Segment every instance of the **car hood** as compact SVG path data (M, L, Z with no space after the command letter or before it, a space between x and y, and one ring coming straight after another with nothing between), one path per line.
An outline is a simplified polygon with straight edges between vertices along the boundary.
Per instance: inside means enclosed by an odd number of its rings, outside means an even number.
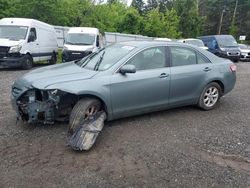
M0 39L0 46L10 47L15 46L20 44L25 40L19 40L15 41L17 40L12 40L1 38Z
M56 65L53 65L41 68L39 68L28 73L24 75L21 79L22 79L24 83L30 83L27 85L30 85L36 88L41 89L46 89L47 87L52 86L52 88L54 84L57 84L65 82L69 82L77 80L83 80L92 78L92 77L98 73L97 71L93 71L81 68L73 62L69 62L67 63L60 64Z

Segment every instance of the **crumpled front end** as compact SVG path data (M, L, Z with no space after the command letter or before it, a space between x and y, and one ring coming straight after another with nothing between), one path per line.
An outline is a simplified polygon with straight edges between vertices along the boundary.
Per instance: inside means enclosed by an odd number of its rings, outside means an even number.
M27 89L27 90L23 92L23 90L19 88L13 86L12 91L12 103L19 116L20 117L25 121L29 123L36 123L53 124L55 120L56 113L60 99L60 97L58 94L58 90L49 91L45 90L40 90L33 88ZM21 92L23 93L19 96L17 95Z

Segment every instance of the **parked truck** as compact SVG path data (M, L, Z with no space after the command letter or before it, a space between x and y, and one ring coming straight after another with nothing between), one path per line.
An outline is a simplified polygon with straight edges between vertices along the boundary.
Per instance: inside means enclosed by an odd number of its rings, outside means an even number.
M205 36L197 37L202 40L205 45L206 46L207 46L209 51L220 57L226 58L231 60L235 62L238 62L240 59L241 54L240 51L239 47L236 41L233 36L229 35L213 35L209 36Z
M152 41L156 39L156 38L149 37L140 35L128 34L119 33L107 32L104 33L104 37L100 32L99 29L95 28L85 27L73 27L75 28L70 28L65 38L64 43L62 57L62 62L67 62L81 59L90 54L97 51L98 49L110 44L120 42L126 41L145 40L150 40Z
M66 36L64 43L62 55L62 62L66 62L76 60L78 60L92 53L97 51L98 49L103 47L103 41L102 36L99 30L100 29L95 28L85 27L72 27L74 28L70 28Z
M0 20L0 67L21 67L25 69L28 69L32 68L34 62L43 61L48 61L52 64L56 63L57 59L58 46L55 32L54 27L50 25L40 21L32 19L18 18L4 18Z

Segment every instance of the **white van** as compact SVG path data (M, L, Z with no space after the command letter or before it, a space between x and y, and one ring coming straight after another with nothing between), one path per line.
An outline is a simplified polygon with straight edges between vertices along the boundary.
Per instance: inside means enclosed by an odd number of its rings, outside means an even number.
M33 19L15 18L4 18L0 20L0 67L21 67L25 69L29 69L32 68L33 62L42 61L48 61L52 64L56 63L57 59L58 45L57 46L56 34L53 26Z
M62 62L66 62L76 60L78 60L92 53L92 52L96 52L98 49L103 47L103 40L101 35L98 29L97 28L85 27L72 27L74 28L70 28L65 39L63 49L62 58Z

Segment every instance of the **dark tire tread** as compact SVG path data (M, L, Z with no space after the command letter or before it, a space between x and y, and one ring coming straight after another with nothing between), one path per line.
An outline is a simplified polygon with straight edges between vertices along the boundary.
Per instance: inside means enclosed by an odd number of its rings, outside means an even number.
M86 97L88 98L83 98L76 103L71 112L69 120L69 128L68 132L71 133L74 131L81 121L83 121L84 115L87 109L92 105L96 105L99 111L100 109L101 111L101 102L98 100L94 98L92 98Z
M207 85L206 86L203 90L200 96L198 104L199 108L201 108L201 109L206 111L211 110L215 108L219 102L221 94L222 94L222 90L221 86L217 83L216 82L212 82ZM216 87L219 91L219 97L217 101L212 107L208 107L204 105L203 101L203 97L205 93L205 92L209 86L210 87L212 86Z

